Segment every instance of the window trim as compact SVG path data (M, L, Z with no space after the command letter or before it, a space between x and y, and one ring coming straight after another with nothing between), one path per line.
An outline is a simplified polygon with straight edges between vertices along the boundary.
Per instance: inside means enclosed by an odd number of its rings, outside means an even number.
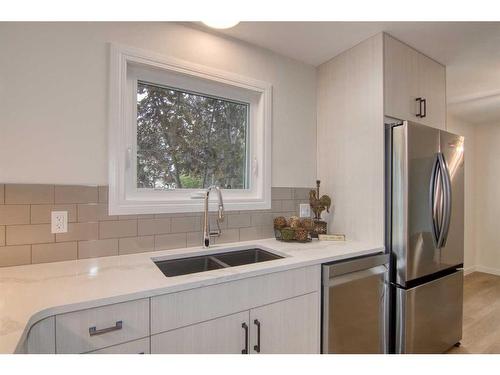
M140 194L127 188L128 176L127 166L131 156L130 133L137 122L131 122L135 104L131 107L129 67L135 66L163 71L169 73L185 76L189 79L200 79L210 84L251 93L256 99L250 106L251 115L256 117L248 125L251 138L249 144L250 150L250 189L235 189L223 190L224 201L226 210L246 210L267 209L271 208L272 118L272 87L269 83L228 72L138 49L117 44L110 43L109 111L108 148L109 211L111 215L199 212L204 211L200 193L204 189L178 189L184 191L168 191L158 190L144 191Z

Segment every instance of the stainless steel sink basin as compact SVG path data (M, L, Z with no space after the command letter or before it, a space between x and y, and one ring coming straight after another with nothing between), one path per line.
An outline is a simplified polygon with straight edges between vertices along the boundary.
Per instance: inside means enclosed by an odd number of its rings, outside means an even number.
M154 262L166 277L170 277L219 269L248 264L264 262L282 258L284 257L259 248L252 248L240 250L223 252L214 254L165 260L155 260Z
M198 256L198 257L175 259L171 260L159 261L154 262L164 274L164 275L169 277L201 272L223 268L226 266L217 262L212 256Z
M238 266L247 264L263 262L282 258L282 257L264 250L257 248L248 249L217 254L215 255L217 259L226 264L230 266Z

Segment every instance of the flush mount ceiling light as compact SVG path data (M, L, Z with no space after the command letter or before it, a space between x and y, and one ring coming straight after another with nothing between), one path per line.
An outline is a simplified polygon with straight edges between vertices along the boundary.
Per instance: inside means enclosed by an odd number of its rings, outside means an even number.
M202 23L209 27L219 29L226 29L231 28L239 24L239 21L221 20L213 20L209 21L202 21Z

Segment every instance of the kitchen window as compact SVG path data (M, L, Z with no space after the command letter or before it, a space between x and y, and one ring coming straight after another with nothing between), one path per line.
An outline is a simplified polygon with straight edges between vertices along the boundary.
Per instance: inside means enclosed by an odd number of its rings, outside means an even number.
M225 205L228 210L263 209L270 208L271 175L271 86L267 83L210 68L125 47L112 45L110 75L109 178L109 209L111 214L167 213L202 211L202 191L213 184L222 188Z

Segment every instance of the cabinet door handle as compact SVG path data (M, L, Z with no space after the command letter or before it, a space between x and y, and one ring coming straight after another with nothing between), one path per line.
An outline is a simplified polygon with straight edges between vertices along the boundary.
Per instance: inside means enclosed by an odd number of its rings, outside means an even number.
M116 321L115 325L111 327L101 329L97 330L96 326L90 327L89 330L89 335L92 336L99 335L114 331L121 330L123 326L123 322L120 320L121 321Z
M423 104L423 114L421 116L422 118L426 117L426 100L425 98L422 100Z
M248 325L246 323L242 323L242 325L241 325L245 332L245 344L244 349L242 349L241 353L244 354L248 354Z
M422 114L422 104L423 98L419 97L420 98L416 98L415 101L418 102L418 114L417 112L416 117L423 117Z
M256 320L255 318L254 323L257 327L257 345L254 345L254 351L257 351L255 352L260 353L260 347L261 329L261 324L257 318Z

